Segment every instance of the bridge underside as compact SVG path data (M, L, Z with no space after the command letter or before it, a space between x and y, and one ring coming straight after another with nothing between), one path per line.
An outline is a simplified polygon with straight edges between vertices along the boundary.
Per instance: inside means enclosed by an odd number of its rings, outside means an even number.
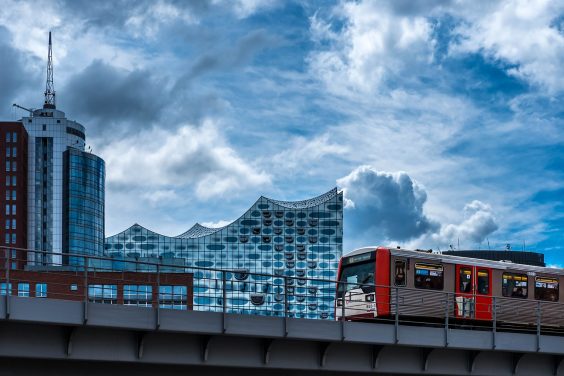
M564 338L520 333L493 333L489 330L477 331L370 323L345 323L316 320L292 319L199 312L164 310L63 301L11 297L8 306L5 299L0 299L0 374L51 374L55 375L117 373L122 370L140 375L203 371L207 374L281 375L290 373L298 375L375 373L380 374L480 375L564 375Z

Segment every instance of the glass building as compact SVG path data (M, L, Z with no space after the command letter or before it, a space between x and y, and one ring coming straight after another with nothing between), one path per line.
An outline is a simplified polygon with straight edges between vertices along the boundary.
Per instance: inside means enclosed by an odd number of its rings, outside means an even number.
M103 160L95 155L80 150L69 148L63 155L64 168L63 189L63 249L64 253L99 255L103 254L104 240L104 202L105 164ZM73 265L83 265L83 258L71 258L62 260L64 264Z
M335 281L339 260L342 254L343 220L343 195L335 188L321 196L303 201L290 202L261 197L237 220L223 228L208 228L197 224L181 235L171 237L153 232L137 224L116 235L106 238L105 255L115 259L109 269L122 270L140 266L126 261L147 261L186 266L162 271L185 271L194 273L194 309L206 311L222 310L222 288L217 286L223 277L221 272L197 270L189 267L215 268L227 271L225 277L228 288L226 303L228 311L243 313L280 316L284 315L284 294L288 296L289 316L305 318L332 318L334 314ZM284 276L295 277L287 280L289 286L284 286ZM251 274L264 272L264 276Z

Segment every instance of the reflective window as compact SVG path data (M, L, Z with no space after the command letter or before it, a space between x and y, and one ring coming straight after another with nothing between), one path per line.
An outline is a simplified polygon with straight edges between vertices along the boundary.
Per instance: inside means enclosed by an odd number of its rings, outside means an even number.
M16 230L16 219L12 219L12 226L11 226L13 230Z
M18 283L18 296L23 297L29 297L30 295L30 288L29 283L25 282L20 282L22 283Z
M0 283L0 295L6 295L8 289L8 294L11 295L12 295L12 285L11 283L7 284L5 282L1 282L3 283Z
M13 157L17 157L17 147L13 147L12 150L12 155Z
M12 233L11 236L11 242L12 244L16 244L16 233Z
M402 260L397 260L399 261L395 261L395 285L398 286L406 286L406 261Z
M17 177L16 176L12 176L12 185L14 188L17 184L16 185L17 181Z
M559 282L557 278L541 277L535 277L535 299L555 302L559 300Z
M16 161L12 161L12 170L13 172L17 172L17 163Z
M6 219L5 222L5 229L10 229L11 221L10 219Z
M124 285L123 295L124 299L124 304L127 305L146 307L152 307L152 286L148 285Z
M159 304L161 308L177 309L182 310L187 310L187 290L186 286L176 286L166 285L159 287Z
M95 284L91 285L88 285L88 297L90 302L109 304L117 304L117 285L103 284Z
M471 293L472 291L472 269L467 267L461 267L459 271L459 292L464 293Z
M17 192L16 190L12 190L12 194L11 196L12 200L16 200L17 195L16 191Z
M12 137L12 141L15 142L17 142L17 137L18 139L17 135L18 136L16 132L14 132Z
M11 155L11 149L10 147L6 147L6 157L10 157Z
M5 170L6 172L10 172L10 161L6 161L6 168Z
M505 297L523 298L527 298L528 294L528 278L526 274L508 273L503 273L502 288L502 295Z
M10 206L9 204L5 206L5 214L8 215L10 214Z
M47 284L45 283L37 283L36 286L35 296L38 297L47 297Z
M438 290L442 290L444 285L443 272L443 266L440 264L432 264L416 263L414 270L415 275L415 279L414 283L416 288Z
M8 132L6 134L6 141L7 143L11 142L11 134L12 133Z
M477 275L477 289L479 294L487 295L490 294L489 279L489 271L485 269L479 269Z
M12 205L12 215L16 215L16 205Z

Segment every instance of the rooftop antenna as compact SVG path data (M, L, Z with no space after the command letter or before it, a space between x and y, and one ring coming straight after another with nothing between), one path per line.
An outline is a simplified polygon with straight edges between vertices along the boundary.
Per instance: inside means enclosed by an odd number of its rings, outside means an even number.
M45 99L43 107L45 109L56 109L55 94L53 79L53 70L52 53L52 49L51 32L49 32L48 58L47 69L47 74L46 87L44 95L45 95Z
M489 238L487 238L488 250L491 250L490 245Z

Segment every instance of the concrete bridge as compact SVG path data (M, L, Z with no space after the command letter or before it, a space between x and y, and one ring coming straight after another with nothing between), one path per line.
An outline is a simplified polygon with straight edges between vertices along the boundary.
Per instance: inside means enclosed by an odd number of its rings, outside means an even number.
M137 375L172 374L201 371L208 375L286 375L374 374L485 375L564 375L564 337L525 332L502 332L493 328L474 330L447 328L441 325L429 326L406 325L400 322L380 323L342 322L208 312L170 310L37 298L1 296L0 304L0 375L33 374L74 375L132 373Z

